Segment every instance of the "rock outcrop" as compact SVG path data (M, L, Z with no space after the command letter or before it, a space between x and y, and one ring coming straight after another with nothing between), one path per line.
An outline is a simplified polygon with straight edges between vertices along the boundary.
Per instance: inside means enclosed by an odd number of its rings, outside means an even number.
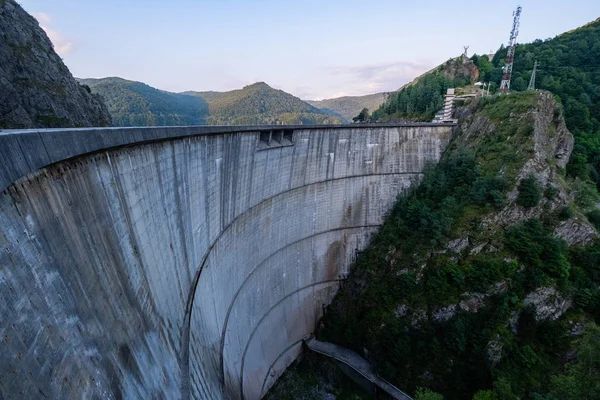
M468 78L471 84L475 83L479 78L479 71L477 67L472 60L462 57L458 57L458 58L450 60L444 64L442 66L441 74L445 76L450 79L461 78Z
M568 131L561 113L561 109L550 92L539 92L536 97L535 107L519 115L511 115L521 128L531 126L531 132L526 135L531 138L529 144L514 151L526 153L526 161L513 172L515 184L506 196L506 202L502 208L485 216L481 222L488 232L503 231L528 219L539 219L551 212L558 213L573 203L573 190L559 174L566 167L574 145L573 135ZM460 133L456 137L456 145L477 149L508 120L496 124L484 113L478 112L477 102L458 110ZM523 304L532 306L538 320L557 319L573 304L572 299L561 297L554 286L537 288L526 296ZM554 236L563 240L570 246L589 244L600 237L597 231L583 215L573 215L558 224L554 232ZM519 194L519 183L528 176L534 176L540 188L552 188L553 196L543 196L538 206L526 208L519 205L517 201ZM437 321L446 321L454 315L441 311L456 310L457 306L464 311L475 312L485 304L485 299L490 294L495 294L499 291L491 287L488 294L472 294L458 303L445 306L431 316ZM469 254L492 253L497 249L486 242L474 240L471 244L469 238L479 236L474 234L450 240L447 245L447 254L459 253L468 248ZM504 166L500 172L501 177L509 175L508 167Z
M352 267L350 275L330 307L318 334L326 340L338 340L357 349L366 348L384 373L390 371L390 379L403 388L429 387L450 394L448 398L472 398L454 389L460 374L465 374L463 382L488 379L494 368L514 369L514 359L524 354L514 343L527 343L528 349L538 345L541 354L554 358L557 351L567 352L570 337L581 334L585 322L592 319L598 285L594 278L600 235L587 218L592 203L579 195L584 184L565 175L565 169L574 145L574 138L565 125L562 108L549 92L538 91L474 99L457 110L458 125L441 163L424 176L421 186L407 197L401 198L378 234ZM552 338L564 340L564 348L558 350L541 342L535 335L550 329Z
M540 92L536 103L536 107L518 117L522 126L532 125L533 129L530 135L532 140L531 154L516 174L515 180L516 184L507 195L507 201L502 209L487 216L483 224L488 227L498 226L505 229L529 218L540 218L542 214L549 211L554 212L569 206L573 199L572 189L565 183L559 172L565 168L574 146L574 136L569 132L561 115L560 107L550 92ZM499 128L485 115L481 113L471 114L475 107L466 107L459 111L462 133L459 139L460 145L475 148L489 135L494 133ZM574 216L562 222L554 233L570 245L585 245L598 238L598 233L588 221L578 216ZM523 208L517 205L519 183L528 176L534 176L540 188L549 188L556 193L550 198L542 198L538 207ZM526 149L516 149L517 152L526 152ZM500 174L507 173L505 168Z
M555 320L565 313L573 304L572 300L563 296L555 287L541 287L528 294L524 301L524 305L532 307L535 313L535 318L538 320Z
M111 126L111 120L107 108L99 98L89 93L85 87L79 85L54 49L51 41L35 19L13 0L0 0L0 128L9 128Z

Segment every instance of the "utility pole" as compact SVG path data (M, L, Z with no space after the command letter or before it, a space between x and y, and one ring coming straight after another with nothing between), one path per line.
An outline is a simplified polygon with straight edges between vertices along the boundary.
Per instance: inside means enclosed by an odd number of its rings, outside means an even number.
M482 90L481 97L488 96L489 96L489 93L491 82L486 82L488 83L483 83L482 88ZM487 93L486 90L486 86L487 88Z
M481 98L489 94L489 87L490 83L489 82L487 83L484 82L482 86ZM486 88L487 87L488 92L486 95Z
M534 66L533 70L528 87L527 91L535 90L535 86L536 72L538 63L537 60L534 62Z
M508 46L507 55L505 60L505 64L503 68L503 74L501 83L499 91L501 93L508 93L510 87L510 83L514 61L514 57L516 41L518 34L520 14L521 14L522 7L518 6L515 12L513 12L513 23Z

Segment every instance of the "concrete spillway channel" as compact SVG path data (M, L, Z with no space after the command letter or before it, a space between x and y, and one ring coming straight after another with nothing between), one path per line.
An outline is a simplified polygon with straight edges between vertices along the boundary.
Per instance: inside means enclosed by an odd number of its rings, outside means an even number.
M452 124L387 125L232 127L198 127L0 131L0 398L101 399L139 398L260 399L301 351L303 337L311 333L358 251L364 248L398 195L417 181L427 163L437 161L450 138Z

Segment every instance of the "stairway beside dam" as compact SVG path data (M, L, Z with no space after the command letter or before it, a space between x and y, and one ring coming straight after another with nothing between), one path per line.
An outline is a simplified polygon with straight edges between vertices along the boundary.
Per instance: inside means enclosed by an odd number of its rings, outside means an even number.
M313 331L326 305L330 303L356 255L376 232L397 196L418 181L426 165L438 161L451 136L453 124L360 125L53 129L49 130L0 131L0 399L260 399L302 350L302 339Z

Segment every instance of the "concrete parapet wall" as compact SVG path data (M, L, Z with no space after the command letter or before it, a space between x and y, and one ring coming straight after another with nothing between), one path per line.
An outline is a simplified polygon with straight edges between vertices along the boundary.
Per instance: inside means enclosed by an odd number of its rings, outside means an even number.
M259 399L301 350L301 338L313 331L325 305L331 300L357 251L365 247L398 194L418 179L426 163L437 161L450 137L452 125L403 125L399 126L245 127L140 128L87 130L7 131L0 133L0 151L2 158L0 208L0 398L132 398ZM285 128L277 142L265 143L265 133Z

